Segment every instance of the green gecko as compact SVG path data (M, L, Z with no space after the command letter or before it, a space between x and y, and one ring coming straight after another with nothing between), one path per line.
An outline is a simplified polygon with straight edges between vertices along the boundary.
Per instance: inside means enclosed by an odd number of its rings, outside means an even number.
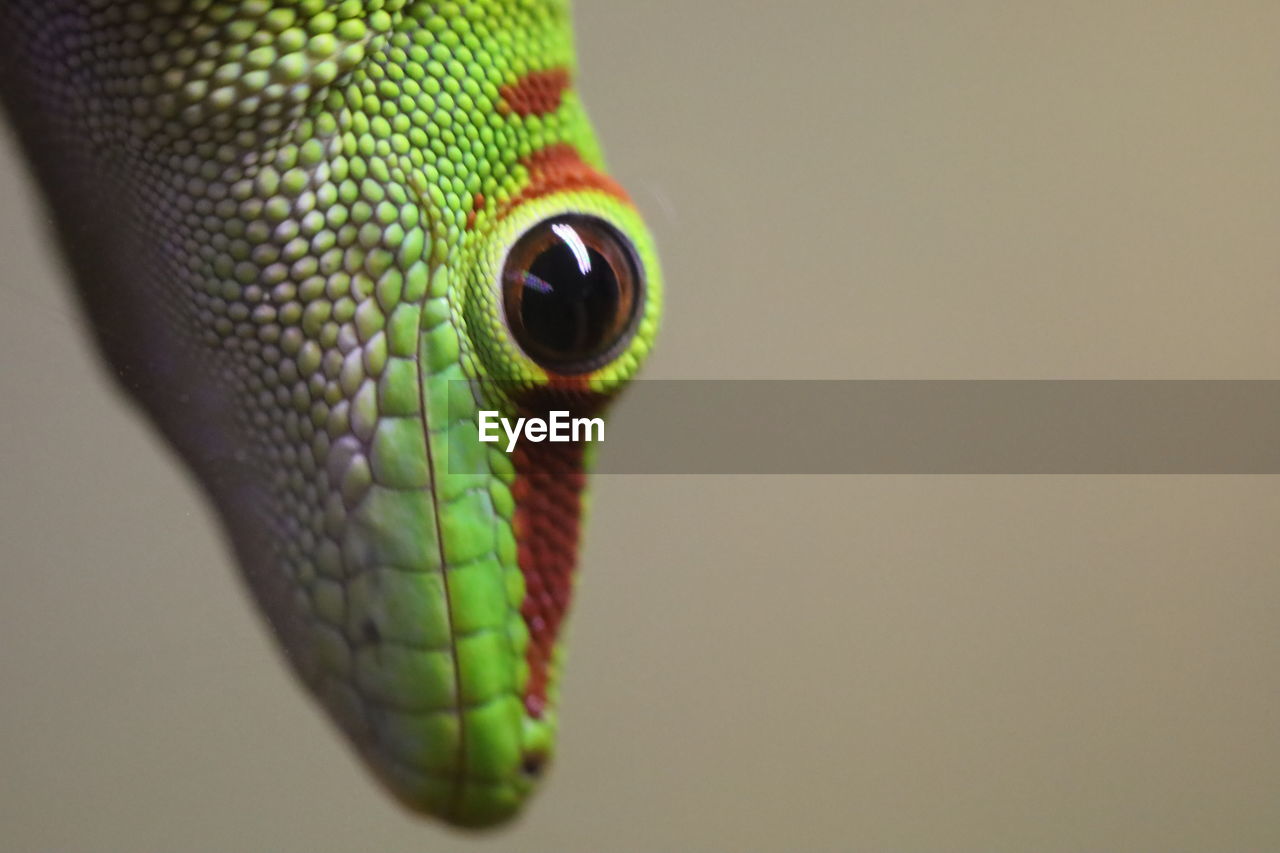
M0 0L0 81L10 115L45 193L94 334L122 384L184 458L216 506L247 581L295 670L387 788L412 809L464 826L494 825L514 816L535 786L554 747L564 617L574 581L590 447L521 441L512 452L478 440L481 410L513 417L554 408L595 416L627 384L651 349L660 315L661 281L651 237L626 193L609 176L574 84L575 62L568 0L329 0Z

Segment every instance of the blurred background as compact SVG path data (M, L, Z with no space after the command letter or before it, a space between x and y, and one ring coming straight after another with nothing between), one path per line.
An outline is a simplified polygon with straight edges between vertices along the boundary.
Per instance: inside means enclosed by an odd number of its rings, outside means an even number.
M1157 476L600 477L571 633L559 756L548 783L518 826L486 836L463 836L406 814L377 787L284 668L251 608L200 494L141 419L113 393L82 331L11 138L0 140L0 561L0 849L19 851L319 851L1280 850L1280 478ZM669 293L664 334L646 375L664 378L1277 378L1280 357L1280 6L1272 0L1065 3L1036 0L581 3L577 4L583 88L614 170L649 216L663 253Z

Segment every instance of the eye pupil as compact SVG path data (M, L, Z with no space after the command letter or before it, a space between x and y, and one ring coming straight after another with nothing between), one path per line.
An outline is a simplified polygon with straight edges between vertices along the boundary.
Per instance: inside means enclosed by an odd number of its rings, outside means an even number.
M615 354L630 332L638 300L639 278L629 244L617 231L601 220L582 216L565 216L539 223L524 234L510 251L503 277L506 318L518 345L540 365L565 373L589 372Z
M585 262L581 263L568 244L563 242L546 250L535 259L526 278L521 310L523 324L528 333L549 349L560 352L580 352L597 348L616 314L619 294L617 276L599 252L589 249L585 250Z

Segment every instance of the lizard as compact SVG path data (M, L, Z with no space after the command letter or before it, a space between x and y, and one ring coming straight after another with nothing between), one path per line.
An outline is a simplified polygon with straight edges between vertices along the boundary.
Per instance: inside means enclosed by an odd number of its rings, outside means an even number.
M631 198L609 174L577 88L571 9L567 0L0 0L0 94L44 196L92 335L119 385L172 446L211 500L244 578L287 661L377 778L409 809L463 827L496 826L519 814L554 754L566 615L575 581L593 446L520 440L512 451L479 440L479 413L602 412L639 370L657 334L663 292L653 239Z

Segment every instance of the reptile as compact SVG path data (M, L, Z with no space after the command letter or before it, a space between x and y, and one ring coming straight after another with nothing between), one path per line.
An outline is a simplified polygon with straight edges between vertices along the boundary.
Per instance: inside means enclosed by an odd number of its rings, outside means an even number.
M512 450L478 440L479 412L602 414L640 367L653 343L660 315L661 277L651 236L626 191L609 176L579 94L569 2L565 0L329 0L0 0L0 92L48 208L92 335L117 381L172 446L209 496L247 583L287 660L379 780L408 808L462 827L493 826L516 816L545 773L556 737L565 619L575 581L593 446L522 439Z

